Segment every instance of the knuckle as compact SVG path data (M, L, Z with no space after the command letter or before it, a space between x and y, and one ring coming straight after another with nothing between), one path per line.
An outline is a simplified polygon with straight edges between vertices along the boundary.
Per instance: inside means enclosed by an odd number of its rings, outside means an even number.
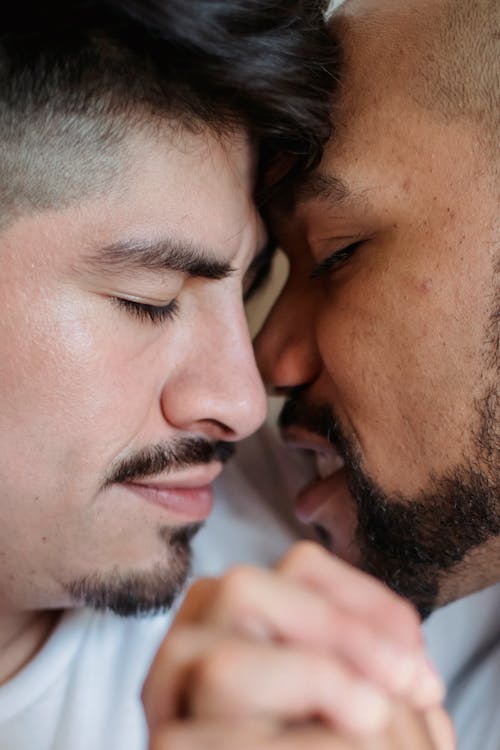
M219 601L224 605L229 604L233 606L238 605L243 605L247 602L249 592L253 589L256 579L256 570L248 566L241 565L231 569L222 579L219 591Z
M206 604L212 600L217 590L218 584L217 579L211 578L200 578L191 583L184 597L184 600L181 608L181 612L190 612L190 619L196 618L197 613L206 606Z
M175 663L179 660L180 655L184 653L187 642L193 637L189 628L181 626L174 627L164 639L157 653L155 662L168 663Z
M285 555L282 559L281 565L281 569L291 573L320 564L326 554L318 544L314 542L306 540L302 540L294 544L290 550Z
M185 597L185 602L192 598L197 598L201 595L205 593L207 586L212 583L211 579L201 578L191 583Z
M239 661L238 651L231 643L221 643L200 658L191 670L191 680L197 694L205 694L213 696L217 693L225 689L232 676L236 673L237 665Z

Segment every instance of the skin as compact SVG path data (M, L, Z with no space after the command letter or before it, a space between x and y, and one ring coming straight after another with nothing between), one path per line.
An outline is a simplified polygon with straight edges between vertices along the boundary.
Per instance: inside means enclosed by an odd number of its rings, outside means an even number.
M455 746L449 719L439 706L444 690L425 660L418 617L410 605L375 579L332 556L313 543L298 543L271 571L245 567L235 568L220 579L201 580L192 586L157 656L142 694L150 732L151 750L212 747L306 748L316 750L326 747L366 750L421 748L450 750Z
M267 382L278 393L295 396L310 416L318 406L333 411L362 468L391 501L422 502L436 491L437 479L456 474L470 462L498 496L498 332L494 324L499 246L497 190L491 160L476 122L424 107L402 53L416 41L403 34L416 28L409 4L355 0L346 4L340 29L347 57L342 100L335 105L335 134L315 175L295 192L294 211L286 199L274 207L275 230L291 264L287 283L256 343L259 364ZM347 466L304 492L297 505L303 519L320 527L323 538L336 554L333 558L309 546L299 546L272 572L237 570L220 580L201 582L192 590L151 671L143 696L151 733L151 750L240 747L357 750L454 748L450 719L436 707L439 699L422 667L414 672L414 683L388 684L400 659L390 655L381 669L387 643L417 657L417 641L402 643L395 634L417 637L419 621L413 609L374 578L343 564L339 557L363 567L365 552L356 529L360 521ZM434 607L499 579L498 504L486 538L477 542L458 562L439 572ZM315 420L296 417L286 418L285 439L319 453L332 454L328 420L316 410ZM352 692L354 683L368 685L387 701L381 714ZM326 258L361 240L334 272L310 275ZM433 504L428 532L439 540L440 507ZM464 533L467 522L459 515L452 519ZM488 423L481 411L488 396ZM414 621L397 622L411 611Z
M378 14L370 0L349 2L335 24L345 48L344 95L335 107L336 132L314 177L296 191L294 211L281 205L274 212L277 235L290 261L289 279L255 345L263 377L274 389L285 394L298 387L308 404L331 407L361 467L389 501L402 496L406 504L432 496L438 481L472 466L489 486L493 500L487 537L478 536L460 558L436 571L422 565L417 578L426 575L438 591L422 603L422 612L497 581L499 572L498 441L498 330L493 317L498 298L498 265L500 241L498 222L498 188L489 150L483 147L479 124L464 117L448 118L418 103L409 93L415 81L394 64L398 25L406 21L388 2ZM334 551L352 562L364 565L368 542L357 537L358 509L351 496L353 474L345 471L318 485L298 502L301 518L324 529ZM328 451L328 439L291 422L284 437L314 451ZM328 257L355 242L360 243L344 262L310 279L311 272ZM439 518L446 512L437 499L424 532L432 539L440 540ZM456 517L462 534L467 534L469 517ZM488 401L490 422L485 426L481 410ZM384 564L371 570L384 578ZM412 597L412 581L403 593ZM480 447L486 431L489 445Z
M356 728L346 721L347 705L342 711L341 702L336 703L331 696L346 685L353 687L353 662L356 652L353 643L335 642L333 629L325 628L323 645L318 649L317 632L306 627L329 624L318 617L305 624L305 632L293 632L294 622L286 619L290 612L300 611L301 615L312 606L310 596L315 590L323 604L326 597L325 582L321 585L312 575L308 565L296 561L292 568L292 577L298 588L292 587L297 600L296 608L284 606L278 610L286 620L282 623L255 623L255 619L247 621L249 601L241 596L241 592L259 591L259 581L255 581L255 589L245 571L229 585L229 594L214 598L214 588L210 589L208 601L211 605L207 612L207 600L199 590L197 595L202 603L203 618L208 615L209 632L207 639L208 653L201 653L201 667L199 660L200 632L194 629L186 646L186 661L181 660L179 684L162 689L162 683L154 684L153 677L160 675L167 676L166 666L173 657L169 650L162 651L150 677L152 699L145 693L146 709L150 700L159 702L168 717L183 719L177 724L172 721L163 724L164 714L148 713L152 733L150 746L156 750L165 747L173 748L206 747L212 746L223 747L256 747L294 747L321 748L366 749L414 747L425 748L450 746L431 739L430 720L426 712L418 711L414 705L404 707L402 721L397 702L393 706L399 718L394 727L389 710L389 722L381 729L380 720L376 722L375 734L368 738L348 738L342 735ZM384 360L384 342L378 334L378 323L387 313L387 305L393 313L389 298L391 289L382 283L380 306L372 316L368 315L366 328L357 330L354 320L354 313L359 307L364 315L363 305L367 304L369 287L361 287L361 296L357 303L347 295L341 299L346 309L340 319L340 333L330 338L326 333L335 330L326 308L322 306L329 290L323 283L312 285L313 295L297 295L297 301L304 300L297 318L288 314L288 323L284 328L287 345L277 349L276 367L280 367L286 359L284 353L294 350L299 362L306 362L306 367L297 374L295 357L290 359L287 378L272 378L280 388L319 381L318 392L323 400L345 402L345 407L339 412L349 421L344 413L352 413L352 422L360 423L358 432L364 436L363 444L373 442L367 438L376 436L375 423L383 417L392 427L397 427L401 406L406 407L401 372L406 360L389 360L389 373L399 373L400 381L394 388L394 402L385 403L382 409L368 389L370 377L374 377L373 391L379 399L385 396L383 385L376 377ZM340 572L338 581L334 575L329 585L332 598L332 616L338 617L338 613L347 610L347 616L343 623L345 634L360 632L355 626L359 619L371 635L378 628L374 625L381 619L383 623L381 639L389 637L386 620L393 622L386 598L392 596L385 588L373 611L370 607L360 613L351 602L350 606L339 594L339 581L344 580L345 572ZM359 367L361 360L346 355L356 353L357 337L365 341L369 334L373 339L374 349L373 360L367 370L354 368L355 373L361 373L368 383L358 378L360 404L357 403L358 394L346 372L336 382L325 363L330 345L335 355L342 352L342 346L349 351L344 354L344 364L349 358L351 373L353 363ZM385 443L378 452L375 447L370 451L366 450L369 467L388 488L399 489L402 475L396 471L410 451L403 443L396 455L395 466L379 465L376 459L379 454L383 456L391 441L388 429ZM278 663L275 658L289 657L288 667L272 670L279 681L271 697L286 695L283 705L259 705L259 701L252 701L262 688L263 671L254 669L257 663L264 666ZM434 281L429 285L428 280L412 275L415 270L407 257L408 287L406 292L414 303L418 299L416 290L429 293L433 288ZM393 323L390 333L399 335L406 344L414 341L415 330L394 320L395 316L391 315ZM408 475L408 488L419 487L421 463L414 460L413 470ZM198 623L196 605L193 609L189 599L187 616L180 620L180 627ZM401 420L405 430L402 434L404 444L416 423L410 419L411 413L405 412ZM325 691L325 683L313 683L313 691L309 692L309 682L306 678L312 674L318 678L318 673L327 675L326 686L332 686L332 693ZM470 324L475 334L482 330L486 317L480 310ZM289 569L286 563L278 574L280 583L289 594ZM214 653L212 635L217 639L221 633L224 637L224 648ZM436 454L425 453L427 464L444 459L442 450ZM389 232L396 227L375 223L370 232ZM356 700L358 712L351 710L349 718L356 725L355 713L361 714L366 705ZM464 343L466 353L478 353L470 336ZM457 424L469 423L466 405L463 412L456 417ZM311 322L323 331L324 339L311 334ZM304 279L292 271L291 279L300 280L300 290L309 290L309 285L302 286ZM305 353L298 332L305 332L308 336ZM327 726L311 726L310 720L319 718L317 713ZM475 373L464 372L463 376L466 388ZM304 226L299 222L296 227L302 239L301 248L304 243ZM298 662L304 667L297 680L297 663L297 655L305 657ZM362 429L362 416L366 405L367 409L366 429ZM458 395L461 391L456 378L450 382ZM351 592L360 590L359 580L348 587ZM232 637L236 642L236 652L227 649L228 638L230 647ZM291 729L289 722L296 717L301 725ZM319 570L327 565L316 559L314 569ZM381 139L385 132L379 123L375 128ZM394 301L401 303L407 298L402 292ZM409 632L414 633L418 625L416 617ZM174 651L177 657L182 650L178 641ZM236 597L236 605L227 606L227 596L232 602ZM292 238L289 237L289 251L292 258ZM403 269L399 266L399 275L404 278ZM458 325L459 333L464 333L463 326ZM282 236L285 241L287 233L283 228ZM400 202L394 198L392 208ZM291 281L284 294L289 294ZM424 346L422 354L430 354ZM380 192L387 198L387 189ZM272 592L268 601L275 601ZM471 282L473 287L476 279L473 275ZM343 398L337 399L337 389ZM317 367L324 376L319 378ZM452 322L446 320L454 332ZM256 610L249 611L255 618ZM304 696L304 685L309 695ZM415 417L419 416L417 403ZM455 414L449 418L453 424ZM228 694L232 699L228 707ZM406 238L411 241L411 231ZM345 694L352 698L353 692ZM305 646L306 654L300 650ZM185 718L194 719L186 723ZM445 371L442 376L451 375ZM377 174L376 186L379 190Z
M129 135L126 154L114 184L105 197L89 198L77 205L27 216L11 224L0 236L2 319L0 325L0 475L2 479L0 538L0 681L7 679L29 659L47 633L53 609L74 606L67 584L89 575L106 578L118 573L169 576L176 563L176 551L161 538L161 530L176 530L187 524L184 516L143 500L119 484L103 490L103 483L117 462L140 450L187 436L236 442L255 430L265 416L265 400L247 329L242 302L243 278L252 260L265 242L265 232L253 203L253 152L242 132L218 140L207 133L165 127ZM215 261L230 265L233 271L220 281L170 270L143 271L125 262L112 268L88 263L89 256L99 259L102 247L132 238L137 242L167 238L202 246ZM127 297L154 305L165 305L175 298L180 306L176 319L155 323L117 305L114 297ZM217 472L221 466L213 462L208 468Z

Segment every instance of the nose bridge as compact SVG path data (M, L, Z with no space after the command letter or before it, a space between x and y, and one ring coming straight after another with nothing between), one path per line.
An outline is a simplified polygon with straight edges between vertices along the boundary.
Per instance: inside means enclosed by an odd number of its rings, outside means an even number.
M262 376L266 385L278 388L287 388L311 382L319 375L320 361L315 338L316 308L315 297L304 289L294 285L286 287L275 304L263 327L254 342L257 361Z
M217 437L232 440L242 439L258 429L266 415L266 400L264 387L257 368L241 300L241 292L235 304L228 301L214 313L205 314L201 311L192 325L193 339L186 352L174 382L170 382L170 398L164 397L164 413L170 423L189 430L207 429L207 425L216 426Z

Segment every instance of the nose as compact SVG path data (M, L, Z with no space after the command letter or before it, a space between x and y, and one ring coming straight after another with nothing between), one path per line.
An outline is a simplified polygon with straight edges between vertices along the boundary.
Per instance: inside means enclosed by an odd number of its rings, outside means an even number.
M316 305L314 291L290 279L271 311L264 325L254 342L254 347L259 368L264 381L271 392L279 393L295 387L310 384L319 376L321 363L315 340L315 327Z
M190 322L189 335L184 332L184 350L181 356L182 363L166 381L162 393L162 411L167 423L176 428L191 433L201 433L213 440L238 441L258 430L265 418L267 407L265 389L257 367L242 303L240 289L232 301L229 296L219 299L217 303L200 310Z

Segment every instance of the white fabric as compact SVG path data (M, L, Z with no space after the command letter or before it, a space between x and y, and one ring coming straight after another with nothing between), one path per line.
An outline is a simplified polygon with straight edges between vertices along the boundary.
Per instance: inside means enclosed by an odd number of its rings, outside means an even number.
M166 617L143 620L127 620L86 610L76 610L66 614L43 648L29 665L11 681L0 688L0 750L138 750L146 747L146 733L139 700L139 694L144 677L159 642L167 627Z
M86 610L77 610L66 614L43 648L31 663L10 682L0 687L0 750L146 750L146 733L139 696L142 685L157 647L168 627L169 616L140 619L123 619ZM290 515L290 499L310 469L298 457L294 459L279 447L268 431L242 447L237 461L227 468L224 479L217 487L217 504L214 514L195 542L195 574L215 575L234 562L272 563L289 545L299 532ZM459 750L500 750L500 617L500 585L451 605L432 616L425 627L429 648L450 686L449 703L460 737Z

